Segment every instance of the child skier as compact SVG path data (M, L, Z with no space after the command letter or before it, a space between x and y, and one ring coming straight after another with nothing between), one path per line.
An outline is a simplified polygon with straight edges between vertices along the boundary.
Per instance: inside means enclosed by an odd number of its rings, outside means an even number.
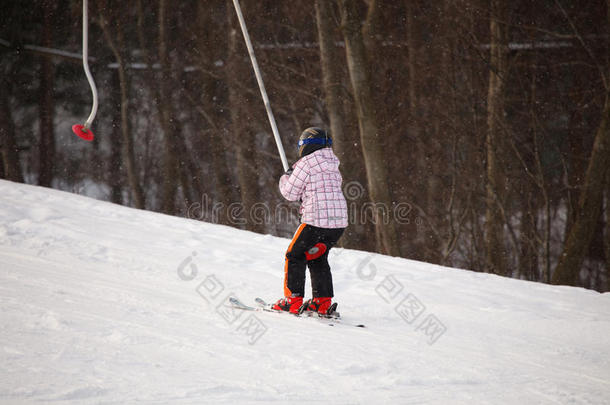
M329 251L335 245L347 226L347 204L341 189L342 178L338 168L340 162L331 149L332 138L324 129L312 127L304 130L299 139L299 160L280 178L279 185L281 194L289 201L301 201L300 213L302 222L296 231L286 253L285 264L284 297L272 306L273 309L298 313L302 305L305 310L317 312L324 315L330 315L337 306L331 307L331 300L334 295L331 272L328 262ZM303 303L306 267L309 267L313 298Z

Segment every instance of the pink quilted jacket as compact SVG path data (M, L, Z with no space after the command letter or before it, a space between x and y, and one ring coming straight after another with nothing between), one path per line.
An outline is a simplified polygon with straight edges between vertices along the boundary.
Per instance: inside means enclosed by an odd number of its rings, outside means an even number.
M313 226L324 228L345 228L348 224L347 204L341 189L342 179L339 169L339 160L330 148L322 148L300 159L293 166L293 172L289 175L285 174L280 179L279 186L281 194L289 201L302 200L300 211L302 216L302 222Z

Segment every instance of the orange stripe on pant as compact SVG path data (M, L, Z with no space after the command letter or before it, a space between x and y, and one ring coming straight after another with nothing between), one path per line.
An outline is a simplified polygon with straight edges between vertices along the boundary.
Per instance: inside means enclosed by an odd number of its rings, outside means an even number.
M285 268L284 291L284 297L288 297L292 296L292 292L290 290L287 285L288 277L288 259L286 256L285 263ZM303 223L298 227L288 248L287 253L291 251L296 241L299 237L303 229L305 228L306 224Z

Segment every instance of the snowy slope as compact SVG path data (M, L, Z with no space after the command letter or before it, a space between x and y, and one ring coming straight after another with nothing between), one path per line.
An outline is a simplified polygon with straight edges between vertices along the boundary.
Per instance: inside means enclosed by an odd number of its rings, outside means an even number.
M62 192L0 181L0 404L37 403L69 404L141 403L166 404L323 402L331 404L376 403L425 404L610 404L610 295L575 288L550 286L337 248L332 257L337 300L345 320L367 324L366 330L343 325L330 327L316 319L298 319L288 315L227 311L222 302L231 292L246 303L258 296L271 300L282 294L283 254L289 240L126 208Z

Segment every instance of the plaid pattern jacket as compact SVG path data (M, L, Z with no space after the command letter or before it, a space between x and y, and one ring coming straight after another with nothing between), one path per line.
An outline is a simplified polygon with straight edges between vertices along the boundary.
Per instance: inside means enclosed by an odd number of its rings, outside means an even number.
M347 204L341 188L342 178L338 168L339 160L330 148L322 148L298 160L293 166L293 171L290 175L284 174L280 179L279 186L281 194L289 201L301 200L300 212L302 216L301 221L310 225L323 228L345 228L348 224Z

